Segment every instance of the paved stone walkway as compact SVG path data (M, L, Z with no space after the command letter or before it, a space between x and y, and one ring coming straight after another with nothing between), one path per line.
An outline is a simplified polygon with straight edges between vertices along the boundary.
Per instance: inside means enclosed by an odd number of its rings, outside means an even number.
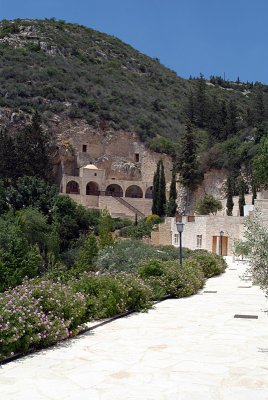
M268 308L268 303L263 293L249 281L242 281L238 278L246 268L242 263L230 264L227 272L222 276L208 280L206 287L199 294L189 298L163 301L148 313L137 314L118 320L59 346L3 366L0 370L0 400L74 400L79 399L102 400L232 400L268 400L268 314L263 312ZM248 319L234 318L235 314L257 315L259 319ZM205 293L205 291L217 291L217 293Z

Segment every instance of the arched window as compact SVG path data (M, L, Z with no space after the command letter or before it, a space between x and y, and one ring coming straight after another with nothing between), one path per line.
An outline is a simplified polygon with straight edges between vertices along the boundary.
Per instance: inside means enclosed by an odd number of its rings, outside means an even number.
M136 198L141 198L143 197L143 193L141 188L140 187L136 185L132 185L127 188L125 195L125 197Z
M105 191L106 196L123 197L123 191L120 185L116 184L110 184L106 189L106 193Z
M79 185L76 181L69 181L67 184L66 189L66 193L69 194L80 194L80 190Z
M151 186L148 188L147 189L145 193L145 198L150 199L152 199L153 195L153 186Z
M99 196L100 192L99 191L99 187L97 183L92 181L88 183L87 182L86 189L86 195L92 195Z

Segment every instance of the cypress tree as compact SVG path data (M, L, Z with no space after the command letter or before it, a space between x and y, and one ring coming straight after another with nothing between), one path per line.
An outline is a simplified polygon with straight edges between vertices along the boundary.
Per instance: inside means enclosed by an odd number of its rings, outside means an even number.
M194 96L192 92L193 91L191 91L188 97L188 100L186 106L185 112L188 119L193 123L195 122L195 103Z
M95 269L92 266L93 263L97 256L98 252L98 248L96 239L94 235L90 234L86 239L78 254L75 264L75 267L79 269L81 271L90 271Z
M112 218L110 215L109 211L105 208L102 213L102 215L99 220L98 230L99 232L99 247L102 248L106 246L110 246L114 243L111 231L112 229Z
M226 205L227 209L227 212L226 212L228 216L232 216L232 213L234 204L233 199L233 193L231 177L228 177L227 180L227 201Z
M263 96L263 92L260 88L256 94L255 103L255 121L257 130L256 134L255 143L259 143L264 133L264 126L265 110Z
M190 188L194 188L198 182L200 177L198 172L197 149L197 143L194 134L193 128L190 122L188 120L185 133L181 139L181 150L178 161L177 165L180 175L180 182L186 187Z
M157 215L159 215L161 217L165 216L166 212L166 185L164 169L163 161L161 159L160 161L160 169L159 182L158 201L158 210Z
M229 104L228 102L227 112L226 131L226 139L228 136L232 136L236 134L238 130L237 125L237 121L238 113L236 105L234 101L230 100Z
M159 190L159 186L160 168L160 161L158 161L156 170L154 174L153 183L153 193L152 210L152 214L157 214L158 212L158 204Z
M241 177L239 184L239 212L240 216L244 216L244 205L246 204L245 201L245 184L243 178Z
M175 215L177 207L176 201L177 197L176 182L176 175L174 167L172 173L172 178L171 182L170 187L169 201L167 207L167 216L172 217Z
M8 133L6 129L1 129L0 132L0 177L3 181L6 187L12 180L17 178L17 155L14 141Z
M205 126L206 122L207 105L206 86L206 82L202 73L200 75L197 81L196 102L196 121L198 126L202 128Z
M254 180L252 183L252 205L254 205L255 201L255 200L257 197L257 190L256 185Z
M35 176L47 181L51 181L51 166L49 162L48 147L49 149L49 139L48 135L44 132L41 126L41 120L40 115L36 112L33 116L31 125L25 127L23 131L17 136L17 149L19 166L20 166L21 175Z
M257 125L257 126L262 124L264 121L265 111L263 95L263 92L260 88L257 92L255 99L255 118Z
M153 188L153 195L152 214L155 214L161 216L161 217L165 215L166 203L166 187L164 169L163 161L159 160L157 164L157 168L155 174L154 173Z

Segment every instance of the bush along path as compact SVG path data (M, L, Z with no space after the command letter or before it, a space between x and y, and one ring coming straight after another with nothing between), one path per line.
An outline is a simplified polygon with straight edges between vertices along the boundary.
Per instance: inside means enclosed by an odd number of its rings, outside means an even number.
M198 292L204 285L206 278L220 274L225 271L226 264L222 257L203 251L186 251L187 257L184 261L182 271L177 260L157 260L151 259L143 261L129 272L121 271L107 271L82 273L77 277L70 278L64 283L60 282L58 276L56 281L48 277L26 279L23 284L4 292L0 296L0 362L20 354L50 346L70 337L74 337L86 327L83 325L87 322L112 317L119 314L134 311L147 311L155 301L160 301L168 296L178 298L192 295Z

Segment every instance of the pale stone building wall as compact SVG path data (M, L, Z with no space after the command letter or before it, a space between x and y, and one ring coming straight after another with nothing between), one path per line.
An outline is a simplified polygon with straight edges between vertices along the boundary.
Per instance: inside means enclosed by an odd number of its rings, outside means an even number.
M90 208L104 209L107 208L112 216L124 216L134 218L136 213L139 217L146 216L151 214L152 200L152 182L148 182L139 180L116 179L107 177L105 169L99 169L95 166L90 164L79 169L79 176L72 176L64 174L62 179L61 190L62 194L67 194L78 203Z
M239 196L233 196L234 207L233 208L233 213L232 211L233 216L239 216ZM222 211L220 211L216 214L219 215L226 215L226 206L227 200L225 197L224 199L220 199L220 200L222 204ZM246 205L251 205L252 203L252 194L246 194L245 197L245 201Z
M226 255L232 255L234 239L242 239L244 227L243 225L244 217L212 216L199 216L191 217L189 223L187 215L181 220L184 224L184 230L182 234L182 246L193 250L198 249L202 249L224 255L226 250ZM179 234L178 234L175 222L175 218L166 218L165 223L159 225L157 231L153 232L151 240L152 244L168 244L179 248Z

